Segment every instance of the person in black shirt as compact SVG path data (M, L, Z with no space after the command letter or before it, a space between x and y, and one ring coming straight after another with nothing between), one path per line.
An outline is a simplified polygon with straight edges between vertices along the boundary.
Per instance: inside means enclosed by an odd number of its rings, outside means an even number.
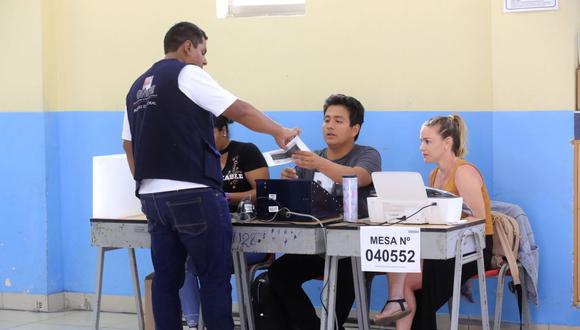
M233 122L223 116L219 116L214 121L214 136L217 148L221 154L221 166L223 178L223 190L227 193L227 197L230 207L230 212L237 212L238 203L244 200L250 200L254 203L256 196L256 179L269 179L269 173L267 164L262 154L256 146L252 143L247 143L230 140L230 137L228 124Z
M238 204L244 200L256 201L256 179L269 179L269 173L267 164L261 152L253 143L247 143L230 140L229 125L232 121L222 115L214 119L214 136L217 150L221 152L221 165L223 180L223 188L229 204L230 212L238 212ZM197 327L199 316L199 290L196 276L194 274L194 265L188 261L186 271L186 277L180 293L183 314L189 327L193 329ZM263 261L267 258L267 254L261 253L245 253L247 265L255 264Z

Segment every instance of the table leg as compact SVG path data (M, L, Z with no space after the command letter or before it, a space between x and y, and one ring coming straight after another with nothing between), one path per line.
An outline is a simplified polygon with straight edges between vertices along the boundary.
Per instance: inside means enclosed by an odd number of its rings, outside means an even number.
M97 265L96 284L96 289L94 305L93 313L94 325L93 329L98 330L99 328L100 313L102 292L102 287L103 271L104 261L105 247L98 247Z
M358 328L360 329L364 329L363 323L363 319L361 305L362 307L361 296L361 292L359 284L359 277L360 275L358 271L357 262L356 257L351 257L352 274L354 291L355 293L355 301L357 305L356 311Z
M456 330L458 327L461 282L462 268L463 264L470 262L475 260L477 262L480 291L481 306L482 328L485 330L489 330L489 319L487 303L487 297L483 250L483 243L482 233L475 233L470 230L465 230L460 233L456 244L455 263L454 281L452 301L451 320L451 329ZM464 239L473 239L476 250L474 253L464 256L462 250Z
M327 283L328 289L328 304L326 307L327 311L326 322L326 330L333 330L334 328L335 313L336 297L337 277L338 261L340 257L334 256L330 256L330 267L329 278Z
M128 252L132 274L132 278L133 282L135 299L139 330L144 330L144 319L140 288L135 252L134 248L128 248Z
M365 275L362 271L361 261L359 257L352 257L351 261L353 272L353 282L355 290L355 294L357 306L357 321L359 329L368 330L370 329L368 307L366 286Z
M321 321L321 325L320 329L325 330L326 328L327 313L324 306L328 306L328 291L329 293L328 286L330 273L330 269L331 257L326 255L325 259L324 268L324 272L323 283L328 285L323 285L322 292L322 299L321 304L322 302L321 318L320 316Z
M236 281L237 300L240 319L240 326L242 330L248 330L248 326L245 304L244 292L243 285L244 281L242 279L242 273L239 256L239 251L235 250L232 252L234 269Z
M198 321L198 330L206 330L205 323L204 323L202 307L200 306Z
M473 236L475 240L476 253L480 256L477 258L478 276L480 295L481 314L482 320L482 330L489 330L489 321L488 306L487 295L486 282L484 260L483 250L483 246L482 242L483 240L482 235L474 232Z
M252 305L251 300L250 285L250 281L248 277L247 265L244 252L239 250L237 253L241 272L241 276L244 306L246 311L246 317L248 325L248 330L254 330L255 328L254 317Z
M452 300L451 321L451 325L450 329L454 330L458 330L459 310L460 296L461 278L462 274L463 256L462 250L463 242L465 231L460 233L456 246L455 260L454 279L453 291Z

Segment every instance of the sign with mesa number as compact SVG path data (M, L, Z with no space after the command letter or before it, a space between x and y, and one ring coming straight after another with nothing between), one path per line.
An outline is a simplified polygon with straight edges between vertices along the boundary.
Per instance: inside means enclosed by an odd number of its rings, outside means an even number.
M360 228L360 243L361 263L363 271L405 273L420 272L420 229L416 227L409 228L401 227L370 226Z

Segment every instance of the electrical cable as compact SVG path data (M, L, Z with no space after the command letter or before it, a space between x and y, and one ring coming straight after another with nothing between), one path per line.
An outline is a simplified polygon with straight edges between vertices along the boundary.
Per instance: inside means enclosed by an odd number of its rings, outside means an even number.
M409 219L416 215L423 210L429 207L436 206L437 204L436 202L432 202L431 204L425 205L410 215L408 216L404 215L400 217L392 219L390 220L398 220L394 222L387 221L380 223L379 226L389 226L401 223L408 220Z
M269 197L262 196L256 198L256 201L260 199L267 199L267 200L275 202L279 208L270 219L266 219L262 220L259 221L268 222L273 222L280 212L281 213L284 215L288 212L289 212L289 209L286 207L282 207L282 205L277 201L276 200ZM253 218L249 220L252 220L256 218L256 217Z
M273 216L271 219L261 221L269 222L273 221L278 215L280 213L287 218L293 215L309 218L317 222L323 231L324 251L326 251L327 245L327 230L323 223L317 218L309 214L294 212L290 210L286 207L282 207L282 205L277 201L268 197L259 197L256 199L267 199L273 201L278 205L279 209ZM324 291L328 284L328 280L324 280L322 288L320 295L321 304L327 316L328 314L328 309L323 300L322 295ZM338 329L338 322L336 312L334 318L334 323Z
M286 213L286 217L289 217L291 215L295 215L309 218L314 220L315 221L319 224L323 231L324 246L324 250L326 251L327 245L327 230L323 223L317 218L311 215L302 213L295 212L288 210ZM321 300L321 304L326 314L327 316L328 314L328 309L326 305L324 304L324 300L322 296L323 293L329 282L325 279L323 282L323 284L321 292L319 296L320 300ZM336 328L340 328L338 326L338 322L336 312L334 315L334 322L336 326Z

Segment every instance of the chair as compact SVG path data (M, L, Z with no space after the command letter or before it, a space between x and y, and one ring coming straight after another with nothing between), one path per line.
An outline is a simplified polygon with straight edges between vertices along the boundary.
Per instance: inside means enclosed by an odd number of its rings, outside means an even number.
M496 304L494 316L494 330L500 329L503 303L503 297L505 282L505 278L508 274L514 279L509 283L510 291L517 294L515 283L520 283L521 293L521 301L520 320L522 329L529 329L529 311L525 278L525 270L522 265L517 259L521 241L521 236L520 225L515 218L511 217L508 210L502 208L493 210L493 205L491 214L494 231L493 257L498 268L490 270L486 272L486 278L497 276L496 299ZM506 206L510 206L510 204L499 202L494 203ZM510 265L517 268L510 271ZM511 208L517 207L513 204Z
M499 330L501 327L501 322L505 282L506 276L513 276L509 270L509 263L504 263L500 268L488 270L485 273L486 278L497 277L496 297L495 300L496 302L494 316L494 323L493 330ZM525 286L525 281L524 270L521 264L518 261L518 265L522 290L522 329L530 329L529 310L527 296L527 292ZM515 293L515 288L512 281L508 286L509 290L513 293ZM452 301L451 298L448 302L448 309L452 310ZM476 279L478 275L474 275L471 279Z
M252 265L248 265L248 280L251 287L251 283L255 277L255 275L258 270L267 269L274 261L276 257L274 253L269 253L265 259L264 261Z
M489 272L497 272L497 274L491 276L497 276L496 303L494 317L494 330L499 330L501 325L501 320L503 301L504 285L506 276L513 276L509 270L509 264L504 263L499 270L492 270ZM519 272L522 290L522 310L521 321L524 329L529 329L530 320L529 319L529 308L528 303L524 269L518 261ZM515 293L515 288L512 281L509 284L509 288L512 293ZM486 277L488 277L487 272L486 273Z

